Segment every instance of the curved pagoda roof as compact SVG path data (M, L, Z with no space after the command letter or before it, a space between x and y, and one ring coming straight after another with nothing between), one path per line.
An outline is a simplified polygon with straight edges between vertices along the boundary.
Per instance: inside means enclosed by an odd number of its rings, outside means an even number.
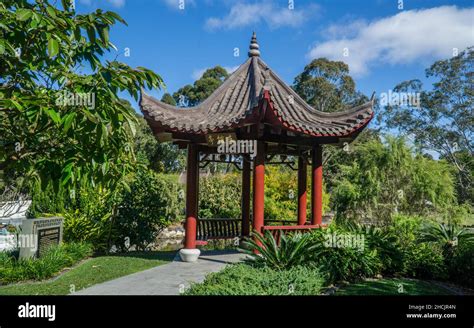
M315 109L308 104L274 72L266 64L260 57L259 46L254 32L252 37L247 60L234 72L205 100L197 106L187 108L183 108L166 104L148 95L142 89L140 103L140 107L149 125L157 136L163 133L177 133L189 135L203 135L218 132L231 132L241 127L262 123L283 130L289 131L296 135L311 137L331 137L353 139L369 123L373 116L373 99L365 104L343 111L335 112L323 112Z

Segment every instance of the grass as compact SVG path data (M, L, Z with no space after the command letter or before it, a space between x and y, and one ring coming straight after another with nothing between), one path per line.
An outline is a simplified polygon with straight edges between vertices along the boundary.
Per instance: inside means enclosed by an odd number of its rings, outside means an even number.
M342 287L334 295L452 295L452 293L448 290L433 284L427 281L423 281L414 279L400 278L385 278L387 279L373 280L367 280L359 283L355 283Z
M0 287L0 295L66 295L74 291L78 291L84 288L100 283L154 267L160 265L167 263L173 259L175 252L135 252L118 255L97 257L86 260L65 273L53 279L39 282L30 282L8 285Z

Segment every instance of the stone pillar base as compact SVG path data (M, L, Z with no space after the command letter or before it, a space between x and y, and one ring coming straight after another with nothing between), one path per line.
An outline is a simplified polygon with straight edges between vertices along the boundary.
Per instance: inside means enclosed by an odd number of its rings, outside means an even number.
M200 254L200 250L196 248L192 249L188 249L185 248L181 249L180 249L179 253L180 257L183 262L196 262L198 259Z

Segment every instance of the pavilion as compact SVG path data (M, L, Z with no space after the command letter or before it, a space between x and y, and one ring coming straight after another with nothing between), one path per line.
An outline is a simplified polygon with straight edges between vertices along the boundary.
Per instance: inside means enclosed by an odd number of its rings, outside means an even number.
M342 144L353 141L368 124L373 116L373 98L365 104L340 112L321 112L311 107L291 88L284 83L265 63L260 57L259 46L254 32L252 36L247 60L233 73L205 100L195 107L185 108L168 105L142 92L140 102L141 111L159 142L171 141L183 148L187 148L186 195L185 246L180 252L183 261L196 261L200 253L196 247L213 238L231 238L249 235L251 224L254 231L261 233L265 231L304 230L318 228L322 225L322 147L326 144ZM215 161L232 162L242 170L241 219L199 219L198 211L199 168ZM264 218L264 186L265 164L271 164L276 155L280 156L280 164L288 164L287 155L298 160L298 209L296 225L269 225ZM249 153L228 155L218 153L218 144L223 138L254 143L256 152L253 157ZM307 222L307 165L311 165L311 221ZM251 207L251 183L253 183L253 206Z

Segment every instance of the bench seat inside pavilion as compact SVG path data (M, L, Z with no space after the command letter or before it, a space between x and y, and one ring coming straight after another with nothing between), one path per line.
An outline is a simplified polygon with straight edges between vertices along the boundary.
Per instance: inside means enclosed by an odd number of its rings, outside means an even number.
M179 252L183 261L196 261L200 253L196 246L204 244L210 239L248 236L251 231L262 233L268 230L275 232L298 231L320 228L322 224L322 146L328 144L342 144L352 142L373 118L373 99L365 104L340 112L321 112L311 107L291 88L284 83L265 63L260 56L259 46L254 32L252 36L247 60L234 72L206 100L194 107L184 108L169 105L141 92L140 107L146 120L159 142L172 142L187 150L185 236L184 248ZM233 161L240 168L242 178L241 219L199 219L198 213L199 168L211 161L217 161L224 157L223 161ZM297 160L298 188L298 210L296 223L286 225L266 221L264 217L264 186L265 165L278 157L283 165L290 158ZM227 156L218 153L216 141L224 136L238 140L247 140L256 145L256 154L234 154ZM311 170L311 212L307 221L307 171L309 165Z

